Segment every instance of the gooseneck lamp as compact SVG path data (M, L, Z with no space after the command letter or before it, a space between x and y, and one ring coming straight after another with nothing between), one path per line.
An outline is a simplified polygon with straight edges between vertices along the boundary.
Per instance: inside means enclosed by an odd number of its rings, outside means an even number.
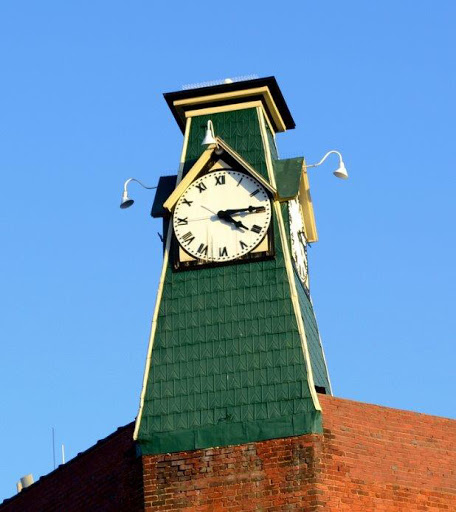
M206 133L201 145L206 146L217 143L216 138L215 140L215 135L212 121L208 119Z
M134 181L141 185L143 188L148 189L155 189L158 187L156 186L150 187L145 185L140 181L134 178L130 178L125 181L124 186L120 207L121 209L125 209L128 208L133 205L134 201L134 200L129 197L128 194L127 190L128 184L132 181Z
M304 167L308 168L320 166L328 157L329 155L333 154L337 154L339 158L339 166L333 173L337 178L344 179L348 179L348 173L344 164L341 153L335 150L330 150L332 151L327 152L319 162L315 164L307 165Z

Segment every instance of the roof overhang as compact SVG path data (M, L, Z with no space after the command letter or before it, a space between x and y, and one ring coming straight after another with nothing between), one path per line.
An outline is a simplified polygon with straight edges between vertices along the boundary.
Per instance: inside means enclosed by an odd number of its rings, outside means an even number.
M271 77L242 81L167 93L163 94L182 132L185 130L186 116L186 111L231 105L240 104L257 100L261 101L266 112L273 125L275 132L281 132L295 128L295 124L275 77Z

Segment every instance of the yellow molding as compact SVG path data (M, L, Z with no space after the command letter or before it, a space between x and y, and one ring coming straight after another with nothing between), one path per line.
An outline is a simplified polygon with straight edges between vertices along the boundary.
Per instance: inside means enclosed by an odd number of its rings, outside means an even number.
M271 184L266 180L247 162L232 148L225 142L220 137L216 137L217 143L239 163L246 170L258 181L268 190L269 190L275 199L277 196L277 191L275 185Z
M193 181L210 159L215 149L215 145L210 145L202 154L197 161L180 182L168 198L164 203L163 206L170 211L183 193Z
M272 96L267 86L263 86L263 87L215 94L178 100L173 101L173 105L176 107L181 107L207 103L216 101L237 99L239 98L253 96L260 94L264 97L266 103L277 126L280 131L286 131L286 126Z
M151 326L146 360L142 386L140 400L139 412L136 419L133 439L137 440L141 420L144 406L144 402L151 362L152 352L157 326L158 315L162 297L164 284L169 258L173 226L170 221L168 229L162 267L159 284L157 292L155 306ZM181 179L185 163L185 159L187 150L191 124L191 117L187 120L184 139L179 166L177 181L178 184Z
M186 117L192 117L210 114L227 112L230 111L246 109L251 108L255 108L263 103L259 100L238 104L223 105L215 107L210 107L199 109L186 111L185 114Z
M302 349L306 367L309 390L316 410L321 410L321 406L315 388L312 369L305 330L304 322L303 322L296 285L294 278L294 272L292 264L291 254L288 245L285 226L283 219L280 202L276 199L274 206L279 228L279 233L282 245L286 270L290 288L290 294L300 337ZM264 149L266 156L266 163L270 178L275 184L275 178L271 155L264 121L260 123Z
M302 211L306 237L308 242L314 242L318 241L318 237L312 201L310 192L310 188L306 165L305 158L304 160L301 175L301 179L299 191L299 200Z
M256 108L260 107L264 115L266 121L275 138L275 131L268 116L263 104L260 100L255 100L257 101L253 101L240 104L235 104L225 105L214 107L210 107L194 110L190 110L185 112L186 118L191 117L221 113L226 112L246 109L251 108Z
M265 124L264 118L260 109L257 109L257 113L259 118L260 128L260 132L262 137L264 154L265 154L266 166L270 182L277 191L277 187L275 178L275 174L273 170L273 165L268 140Z
M193 182L205 166L210 160L217 146L213 144L206 149L171 194L163 205L167 210L171 211L181 196L192 182ZM228 153L247 171L268 190L269 190L274 197L277 195L275 187L273 187L259 174L237 153L220 138L216 137L217 144Z

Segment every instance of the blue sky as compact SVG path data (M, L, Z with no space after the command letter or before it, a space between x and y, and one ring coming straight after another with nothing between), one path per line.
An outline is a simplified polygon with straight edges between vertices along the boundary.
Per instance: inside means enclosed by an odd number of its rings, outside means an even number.
M179 89L184 84L241 75L276 76L298 128L277 137L281 157L304 155L309 162L317 161L329 148L342 151L351 179L345 182L332 178L333 160L311 171L311 184L320 240L310 250L311 290L336 396L454 418L455 367L455 163L456 73L454 63L456 4L452 1L286 1L266 9L264 2L180 2L169 4L147 1L3 1L0 5L0 170L2 183L0 304L1 345L0 500L15 493L15 482L30 471L37 478L53 469L51 431L55 427L57 448L64 442L69 459L136 416L161 259L160 222L149 217L153 193L131 187L136 206L124 212L118 208L123 181L132 175L150 184L176 170L183 138L161 94Z

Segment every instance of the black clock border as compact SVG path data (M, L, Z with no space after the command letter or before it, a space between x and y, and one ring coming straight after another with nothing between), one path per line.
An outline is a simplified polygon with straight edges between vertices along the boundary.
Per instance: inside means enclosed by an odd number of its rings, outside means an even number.
M259 242L256 247L261 244L265 237L268 236L268 249L264 251L253 253L254 249L245 255L235 259L224 262L218 262L199 259L188 253L179 243L175 234L173 226L171 245L171 253L173 264L172 268L175 272L215 267L226 266L269 260L275 258L274 237L274 225L273 199L269 190L265 189L271 203L271 220L267 231L265 235ZM233 166L228 169L213 169L214 164L218 161L222 159L222 154L215 159L211 159L199 174L195 180L211 173L223 170L230 170L255 178L231 158L231 162L226 162L228 154L224 152L223 157L223 161ZM179 247L193 259L191 261L181 262L179 256ZM172 215L170 221L172 225Z

